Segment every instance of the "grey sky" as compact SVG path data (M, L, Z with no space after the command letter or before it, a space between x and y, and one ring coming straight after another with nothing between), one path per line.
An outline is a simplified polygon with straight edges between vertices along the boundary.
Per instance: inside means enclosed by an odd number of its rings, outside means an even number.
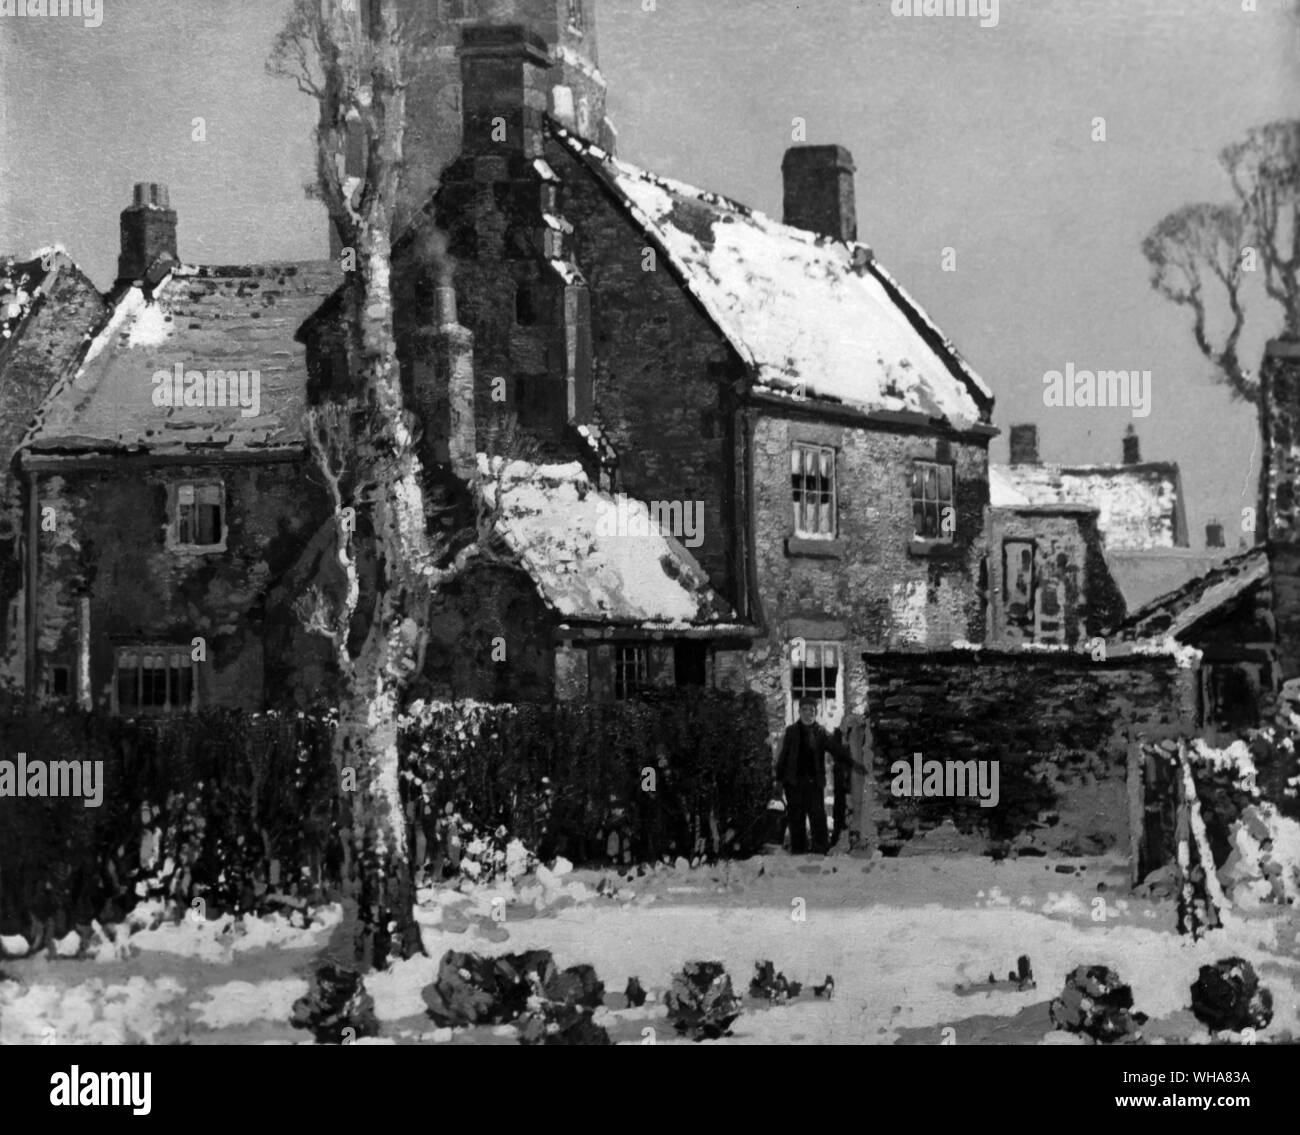
M1182 464L1194 546L1210 514L1222 517L1235 544L1241 508L1255 501L1254 409L1230 401L1190 342L1188 315L1151 291L1140 239L1163 215L1187 201L1228 198L1217 152L1251 126L1300 113L1300 35L1284 1L1212 0L1001 0L996 28L971 19L891 16L889 0L659 0L648 14L639 0L599 0L600 47L623 157L780 215L780 160L796 116L806 120L809 142L842 142L857 157L860 235L948 333L997 394L997 424L1038 420L1046 460L1118 460L1128 409L1044 408L1042 375L1056 368L1151 370L1153 412L1137 422L1145 457L1177 459ZM199 263L324 256L324 213L301 192L310 174L312 105L290 85L264 75L264 60L286 5L278 0L104 0L104 23L90 30L76 20L0 18L0 250L17 254L57 240L105 287L116 272L117 218L135 180L165 181L180 217L180 254ZM1263 313L1245 344L1252 365L1277 321ZM206 142L191 141L195 117L205 118ZM1095 117L1105 117L1107 141L1092 141ZM957 271L942 271L943 249L955 249ZM1006 434L993 444L994 459L1006 459Z

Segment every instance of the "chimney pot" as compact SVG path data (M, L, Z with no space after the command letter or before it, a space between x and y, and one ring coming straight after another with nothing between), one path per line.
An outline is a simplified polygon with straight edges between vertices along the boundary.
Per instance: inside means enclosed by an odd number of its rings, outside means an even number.
M786 150L782 165L784 188L784 223L847 243L857 241L855 167L851 153L840 145L800 145Z
M1141 463L1140 448L1140 440L1133 426L1130 423L1123 438L1123 464L1132 465Z
M1038 437L1037 425L1026 423L1011 426L1010 435L1011 465L1037 464L1039 460Z

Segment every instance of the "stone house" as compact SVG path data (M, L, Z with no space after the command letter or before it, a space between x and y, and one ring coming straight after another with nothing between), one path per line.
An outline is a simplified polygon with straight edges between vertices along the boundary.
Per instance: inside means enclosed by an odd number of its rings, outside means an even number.
M577 461L592 492L692 513L699 523L687 553L712 592L708 618L629 621L591 608L579 616L556 607L543 578L548 549L524 556L531 589L542 595L558 689L570 697L625 689L618 675L633 666L652 684L697 683L757 688L767 696L773 729L785 724L800 693L818 695L831 724L866 697L862 650L934 646L983 637L985 614L981 580L992 394L857 236L852 158L839 146L795 147L784 160L785 224L731 201L624 163L565 124L563 81L545 41L520 25L467 27L462 51L463 151L443 172L440 190L394 251L400 339L411 393L431 430L430 457L452 464L492 447L506 420L519 423L551 468ZM325 310L303 330L320 386L327 389L336 336ZM444 234L455 279L440 279L428 246L434 226ZM476 687L498 689L488 666Z
M830 723L866 698L863 650L931 647L983 636L986 619L983 570L992 394L856 235L852 158L839 146L794 147L784 160L785 222L616 160L604 116L591 6L519 4L462 28L454 83L436 51L428 82L455 91L421 128L460 136L460 151L395 247L396 318L405 383L425 423L426 455L441 477L435 501L472 493L477 463L511 427L527 435L534 457L489 466L509 497L501 529L516 566L484 569L443 596L425 676L430 690L461 696L624 696L645 685L752 686L767 695L774 731L802 692L821 696ZM121 275L75 366L51 380L18 451L39 533L26 550L27 687L122 711L302 701L327 675L285 610L321 565L324 501L302 445L301 407L332 392L340 376L334 293L341 278L329 264L200 267L178 261L175 218L161 186L143 185L124 216ZM260 375L259 405L214 404L188 382L190 371ZM431 250L444 232L455 276L439 278ZM180 367L173 399L153 380Z
M25 688L33 695L121 713L167 713L212 704L259 710L264 705L263 630L265 596L326 514L325 496L309 462L301 429L305 376L304 351L293 339L299 324L334 290L341 276L331 262L198 267L178 260L176 219L163 186L142 183L122 216L119 279L102 306L64 309L79 344L66 366L44 373L45 392L17 446L14 469L23 481L26 531L21 595Z

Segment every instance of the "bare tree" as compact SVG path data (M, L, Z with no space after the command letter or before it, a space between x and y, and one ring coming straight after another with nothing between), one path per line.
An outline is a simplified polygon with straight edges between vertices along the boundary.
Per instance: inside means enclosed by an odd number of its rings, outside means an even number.
M350 382L344 397L308 411L308 437L333 503L337 565L345 582L339 595L316 588L300 599L297 612L309 629L330 639L342 684L334 753L345 791L350 769L356 791L345 799L350 815L344 944L355 956L335 959L363 970L383 965L392 952L405 957L421 948L413 916L414 884L399 784L398 720L404 689L423 664L431 600L438 589L479 559L493 558L491 490L476 485L480 506L476 530L452 539L430 537L415 419L404 406L395 342L391 284L392 225L401 178L407 77L423 27L399 16L397 0L295 0L288 22L277 38L268 65L272 73L291 77L319 106L316 134L316 188L354 265L343 285L343 320ZM359 132L365 169L349 176L346 159L350 132ZM433 255L442 255L440 243L429 242Z
M1229 176L1236 200L1228 204L1189 204L1160 220L1141 246L1151 266L1153 287L1172 302L1192 308L1194 342L1235 396L1250 402L1258 402L1258 375L1242 365L1238 350L1248 315L1243 290L1254 272L1262 270L1263 294L1280 308L1281 337L1300 338L1300 121L1286 120L1251 129L1243 139L1224 148L1219 159Z

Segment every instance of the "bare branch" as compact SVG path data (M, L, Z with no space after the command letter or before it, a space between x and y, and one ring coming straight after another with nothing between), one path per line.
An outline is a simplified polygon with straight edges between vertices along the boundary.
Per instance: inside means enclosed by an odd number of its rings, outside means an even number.
M1203 203L1186 206L1165 217L1144 240L1142 249L1151 266L1151 285L1173 303L1191 308L1193 315L1193 337L1202 355L1215 365L1219 375L1235 396L1254 403L1259 394L1255 377L1240 364L1236 349L1245 324L1245 311L1241 302L1243 244L1248 227L1241 211L1230 206ZM1231 318L1221 346L1216 346L1209 331L1210 303L1206 288L1207 276L1217 284Z

